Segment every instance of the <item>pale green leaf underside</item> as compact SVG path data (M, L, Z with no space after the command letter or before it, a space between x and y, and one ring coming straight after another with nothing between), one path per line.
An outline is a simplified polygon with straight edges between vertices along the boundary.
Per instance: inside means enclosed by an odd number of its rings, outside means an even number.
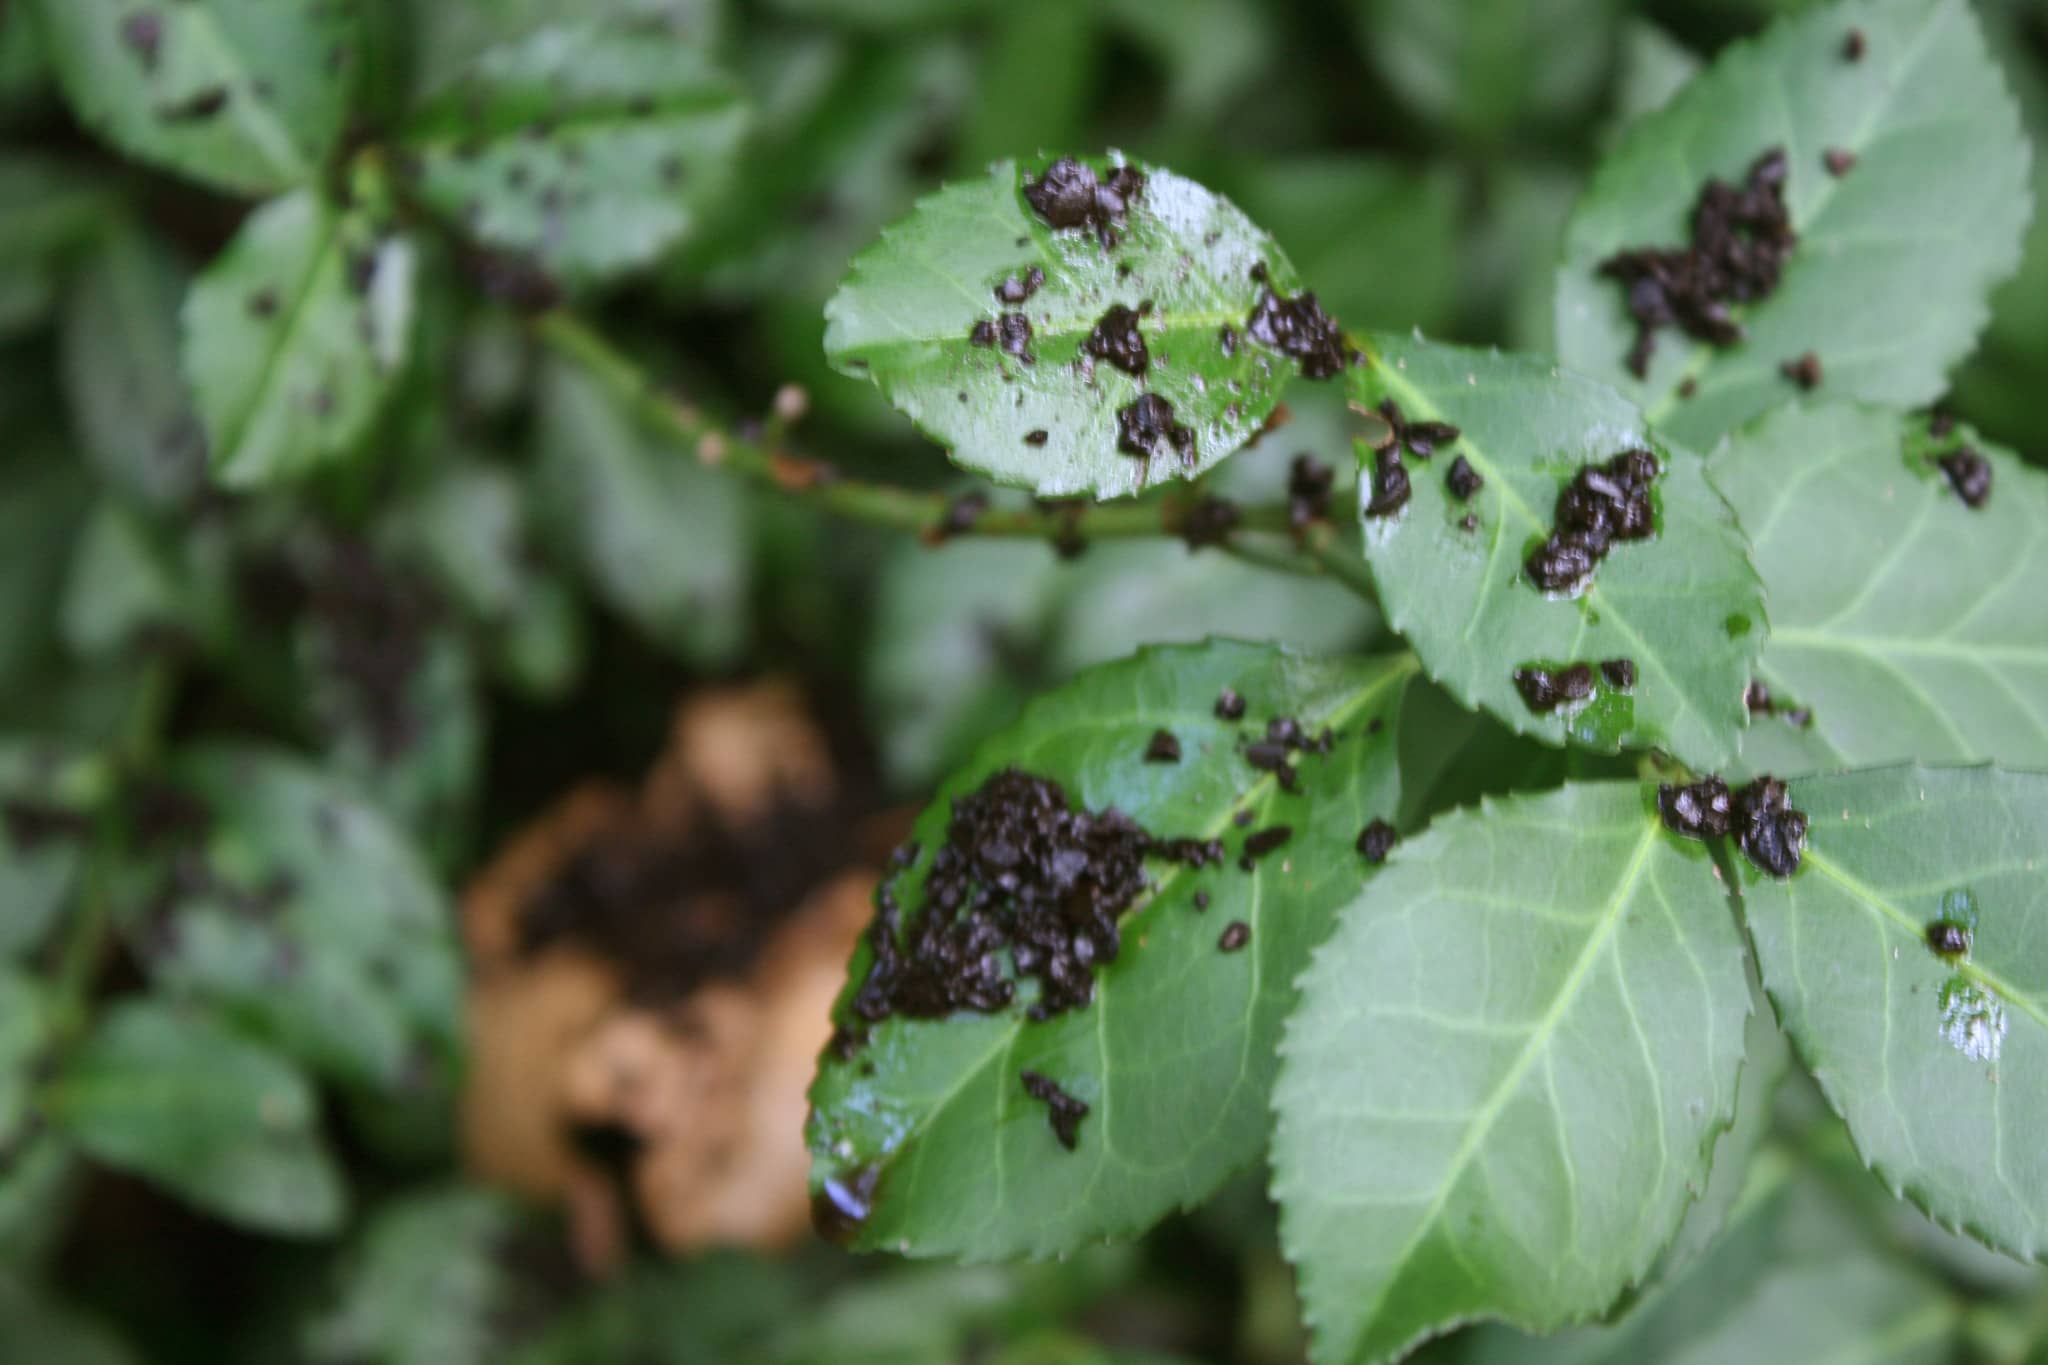
M1282 1235L1323 1365L1386 1360L1457 1324L1486 1316L1542 1332L1604 1312L1649 1270L1705 1179L1709 1154L1734 1105L1749 998L1738 931L1704 851L1663 831L1647 787L1601 782L1456 812L1395 852L1386 869L1350 906L1302 981L1302 1004L1289 1023L1275 1092L1274 1191L1282 1207Z
M648 263L683 239L707 207L725 194L749 117L738 86L694 50L642 32L555 27L483 54L466 73L445 87L411 120L404 141L422 200L484 242L529 256L544 268L573 281L595 280Z
M2021 1258L2040 1258L2048 1240L2048 1029L2048 777L1974 768L1897 767L1793 782L1791 800L1812 819L1802 870L1788 882L1745 878L1745 910L1766 987L1798 1054L1847 1123L1860 1153L1884 1183L1946 1226ZM1963 962L1948 964L1926 947L1926 925L1957 908L1966 894L1977 915L1972 951Z
M1021 190L1047 163L997 162L984 179L951 184L926 200L856 259L846 282L827 306L826 353L840 372L869 378L958 464L1044 495L1116 496L1207 470L1258 433L1298 362L1241 336L1263 289L1252 269L1265 265L1275 289L1291 295L1299 286L1276 244L1228 201L1171 172L1135 162L1148 178L1111 250L1085 229L1053 230L1031 210ZM1163 447L1148 459L1119 451L1117 411L1149 391L1171 402L1175 419L1195 434L1187 460ZM1140 324L1152 361L1142 380L1100 360L1083 365L1082 343L1112 304L1135 309L1149 300L1154 309ZM1023 311L1033 330L1033 365L968 340L975 325L1010 311ZM994 287L1034 266L1046 281L1021 305L999 304ZM1225 326L1241 334L1231 355L1220 340Z
M206 429L215 477L238 488L293 479L351 452L383 405L409 346L416 253L404 237L382 237L363 215L336 209L309 189L272 201L248 219L237 236L194 284L183 312L184 368Z
M1107 1236L1132 1233L1204 1196L1263 1150L1270 1122L1266 1104L1275 1044L1307 955L1369 870L1353 844L1371 818L1392 818L1399 800L1394 741L1402 694L1416 667L1408 655L1321 661L1264 646L1219 642L1156 648L1088 672L1035 702L942 790L913 833L925 852L896 888L908 914L957 798L1006 765L1056 779L1087 809L1117 807L1159 835L1222 838L1231 858L1201 871L1159 864L1152 891L1122 920L1122 956L1099 974L1092 1005L1029 1023L1022 1000L1005 1015L958 1014L944 1021L888 1020L852 1062L827 1054L812 1092L813 1186L879 1167L879 1189L858 1245L978 1259L1059 1253ZM1237 744L1281 714L1339 734L1331 755L1301 757L1299 795L1247 764ZM1018 1077L1027 1067L1050 1077L1091 1106L1074 1152L1063 1149ZM1292 841L1244 873L1235 860L1246 835L1279 823L1293 827ZM1181 763L1145 763L1142 753L1157 727L1180 739ZM1213 703L1223 687L1235 688L1249 704L1241 723L1218 720ZM1233 920L1251 928L1247 947L1221 953L1217 939ZM852 985L865 978L870 953L864 944L852 962ZM1238 809L1254 812L1248 829L1232 824ZM1206 912L1191 903L1197 890L1211 896ZM838 1018L854 1023L845 997Z
M1731 436L1709 462L1710 478L1735 508L1769 595L1772 624L1759 672L1780 705L1812 708L1813 726L1804 734L1782 717L1757 716L1745 740L1745 762L1781 772L1915 760L1939 762L1996 759L2012 767L2048 768L2048 515L2048 476L1960 428L1943 442L1926 438L1924 420L1833 404L1788 406ZM1994 463L1993 494L1982 509L1965 506L1929 456L1968 442Z
M1661 110L1633 124L1586 191L1568 228L1556 299L1557 352L1566 365L1616 385L1674 439L1701 446L1797 392L1779 366L1811 349L1824 365L1824 391L1896 407L1923 405L1942 393L1947 370L1967 353L1987 319L1989 289L2015 267L2029 209L2028 156L2015 109L1965 0L1848 0L1783 22L1759 39L1733 45ZM1624 365L1634 334L1621 283L1597 275L1598 263L1624 247L1685 245L1696 195L1709 176L1739 182L1754 159L1772 147L1784 147L1790 167L1785 196L1800 240L1774 295L1740 311L1749 336L1733 348L1716 349L1673 328L1661 330L1646 382L1637 380ZM1838 147L1859 158L1844 178L1827 173L1822 155ZM1851 27L1863 30L1868 52L1861 62L1845 61L1842 44ZM1678 395L1687 378L1698 387L1689 399Z
M228 190L252 195L276 191L311 180L342 129L357 44L355 4L296 0L42 0L40 11L53 65L74 108L89 128L137 158Z
M345 1195L339 1172L320 1139L318 1098L303 1076L274 1054L202 1017L146 1000L110 1010L69 1060L44 1097L44 1109L60 1132L95 1160L151 1179L208 1212L230 1221L280 1235L315 1235L332 1231L344 1215Z
M1467 704L1485 708L1521 734L1606 751L1659 746L1705 769L1733 758L1747 713L1741 701L1766 629L1762 589L1729 510L1706 481L1699 457L1651 438L1634 408L1611 390L1537 360L1388 336L1374 338L1375 360L1351 371L1351 389L1366 406L1391 397L1409 420L1440 418L1461 428L1462 438L1426 463L1406 456L1412 499L1395 518L1364 517L1366 553L1388 622L1410 642L1430 675ZM1555 500L1583 463L1602 462L1638 445L1653 449L1663 470L1656 484L1660 530L1649 540L1616 544L1577 599L1552 599L1523 573L1523 559L1553 530ZM1513 672L1526 663L1598 662L1619 657L1634 661L1638 681L1628 693L1607 686L1582 710L1535 714L1513 684ZM1486 482L1466 503L1446 489L1447 468L1462 454ZM1359 443L1361 510L1370 493L1373 452ZM1478 518L1474 531L1459 527L1467 513Z

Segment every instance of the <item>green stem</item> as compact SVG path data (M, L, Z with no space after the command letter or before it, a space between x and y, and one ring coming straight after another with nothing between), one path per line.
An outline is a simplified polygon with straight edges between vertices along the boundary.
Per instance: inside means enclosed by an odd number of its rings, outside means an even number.
M988 511L961 525L946 525L954 500L946 495L844 478L828 465L741 436L708 419L698 408L663 392L637 363L575 316L559 311L542 315L531 324L538 339L564 357L573 360L657 432L695 452L697 459L807 498L835 514L864 523L936 538L954 535L1013 538L1088 539L1179 535L1193 498L1170 498L1155 503L1059 503ZM1285 506L1242 507L1242 527L1261 531L1281 531L1288 526Z
M1341 584L1368 602L1378 603L1368 569L1361 559L1322 528L1302 544L1275 537L1233 534L1222 547L1236 559L1264 568L1310 578L1326 578Z

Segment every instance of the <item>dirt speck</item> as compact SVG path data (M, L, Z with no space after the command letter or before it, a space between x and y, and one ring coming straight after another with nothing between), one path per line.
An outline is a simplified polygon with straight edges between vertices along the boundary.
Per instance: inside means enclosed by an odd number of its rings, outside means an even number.
M1045 276L1041 267L1033 266L1020 275L1014 273L996 286L993 292L999 302L1010 305L1019 305L1027 301L1044 282Z
M1232 921L1223 931L1218 940L1219 951L1227 953L1237 952L1248 944L1251 934L1250 926L1242 921Z
M1142 377L1150 366L1150 355L1139 325L1141 312L1121 304L1114 304L1104 313L1082 343L1083 352L1106 362L1134 377Z
M1867 53L1867 41L1864 32L1859 28L1851 28L1845 35L1842 47L1843 60L1853 63L1860 62Z
M1925 940L1931 952L1945 960L1952 961L1969 956L1973 942L1973 932L1967 924L1944 918L1928 922L1925 928Z
M1992 491L1993 473L1991 463L1971 446L1963 446L1952 452L1937 457L1937 462L1956 495L1971 509L1982 509L1988 502Z
M1304 452L1296 455L1291 463L1287 488L1289 525L1298 534L1312 523L1327 519L1330 511L1334 474L1330 466Z
M1536 713L1549 713L1561 707L1588 700L1595 691L1592 668L1583 662L1553 669L1538 665L1525 665L1514 670L1512 679L1526 706Z
M1179 740L1169 730L1157 729L1151 737L1144 752L1145 761L1152 763L1179 763L1183 753Z
M1684 837L1701 840L1727 834L1732 826L1732 795L1725 782L1717 776L1710 775L1690 784L1664 784L1659 787L1657 800L1660 817L1666 828Z
M1049 440L1049 432L1044 428L1029 430L1022 438L1024 443L1036 447L1043 447Z
M119 31L122 43L134 53L145 71L154 72L157 68L163 33L162 18L153 11L144 10L131 14L121 23Z
M1246 711L1246 700L1233 689L1225 688L1219 693L1214 706L1214 714L1221 719L1234 720L1242 718Z
M1460 428L1445 422L1432 420L1410 421L1393 399L1387 399L1378 404L1377 411L1390 430L1386 443L1422 461L1429 461L1439 448L1457 442L1462 436Z
M1804 391L1811 391L1819 386L1823 377L1822 365L1816 352L1809 350L1792 360L1782 362L1779 368L1782 375Z
M1204 495L1188 510L1181 522L1181 537L1191 549L1223 544L1242 521L1242 511L1235 501L1211 495Z
M1356 847L1367 863L1375 865L1382 864L1400 837L1395 828L1382 819L1375 818L1363 828L1356 842Z
M226 86L218 85L200 90L177 102L159 107L156 112L159 120L166 123L181 123L205 121L219 115L230 102L230 91Z
M1845 175L1857 165L1858 158L1854 152L1843 148L1830 148L1823 152L1823 164L1830 175L1839 178Z
M1048 1122L1057 1140L1069 1152L1077 1149L1079 1123L1090 1111L1090 1106L1069 1094L1056 1083L1040 1073L1026 1069L1019 1074L1022 1084L1032 1098L1048 1106Z
M1390 445L1375 452L1375 463L1370 496L1365 508L1365 515L1376 518L1391 517L1409 502L1412 491L1408 474L1401 460L1398 448Z
M1178 453L1184 462L1192 462L1194 455L1194 431L1176 421L1171 401L1153 393L1145 393L1116 412L1119 430L1118 451L1146 460L1165 446Z
M1447 473L1446 486L1451 495L1461 502L1468 501L1472 495L1483 486L1484 480L1472 467L1463 455L1455 457Z

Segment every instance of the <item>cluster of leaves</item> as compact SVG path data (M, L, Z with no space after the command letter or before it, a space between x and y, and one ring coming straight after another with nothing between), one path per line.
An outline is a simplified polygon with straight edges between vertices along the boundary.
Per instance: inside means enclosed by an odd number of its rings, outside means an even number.
M1297 1279L1319 1360L1374 1360L1479 1317L1559 1337L1477 1327L1428 1348L1478 1359L1802 1358L1864 1342L1883 1358L2026 1352L2038 1331L2008 1304L2039 1281L1934 1223L2024 1259L2040 1254L2048 1180L2031 1136L2048 1010L2039 862L2048 849L2048 676L2044 476L1964 422L1936 437L1922 409L1952 386L1963 410L2025 444L2048 441L2033 389L2048 346L2040 225L2015 279L2033 177L2019 119L2048 120L2021 43L2024 0L1843 0L1701 62L1615 0L1357 0L1333 42L1330 6L1127 0L0 0L0 1294L0 1359L389 1360L1156 1363L1068 1324L1110 1299L1132 1319L1209 1322L1248 1360L1298 1356ZM579 1293L545 1221L449 1174L464 1046L452 887L488 841L589 767L638 766L683 681L775 666L858 697L889 783L938 790L896 898L913 911L955 799L1015 764L1161 833L1225 840L1221 867L1158 869L1084 1009L866 1023L820 1063L813 1182L868 1248L1025 1264L849 1268L834 1252L641 1266L601 1292ZM1680 244L1695 193L1783 145L1797 252L1732 349L1666 333L1643 376L1625 366L1634 326L1597 264L1622 248ZM1632 447L1655 452L1657 535L1616 546L1580 596L1544 598L1518 574L1575 471ZM1789 883L1660 826L1654 787L1689 770L1783 774L1812 827ZM1066 149L1123 142L1144 186L1079 230L1050 224L1024 190ZM1392 413L1453 426L1394 516L1364 516ZM1514 671L1624 658L1586 706L1531 712ZM1181 1211L1169 1234L1236 1278L1229 1303L1172 1257L1087 1247ZM1246 728L1285 716L1333 746L1253 767ZM1966 443L1990 462L1992 497L1966 507L1934 461ZM1702 47L1784 5L1698 3L1686 22ZM1149 459L1133 457L1120 413L1148 395L1172 404ZM1090 339L1117 302L1147 343L1142 366ZM1067 1149L1021 1072L1086 1106ZM890 405L968 469L1018 491L964 493ZM208 1232L140 1214L133 1180L211 1219ZM1314 356L1308 289L1353 332ZM1431 344L1410 326L1508 341L1516 355ZM1275 146L1433 147L1436 163ZM1960 962L1924 946L1935 917L1970 931ZM1359 469L1287 468L1299 448L1357 452ZM1811 350L1826 379L1803 398L1779 367ZM1287 826L1285 844L1240 871L1240 841ZM1406 837L1381 864L1357 843L1372 822ZM1574 210L1581 142L1609 148ZM868 246L941 173L949 183ZM1142 761L1163 728L1180 761Z
M858 1245L972 1260L1046 1255L1141 1230L1264 1155L1318 1362L1386 1361L1475 1318L1546 1333L1636 1304L1623 1334L1687 1291L1678 1249L1709 1245L1745 1185L1777 1071L1773 1016L1878 1180L1936 1221L2023 1261L2048 1255L2048 1173L2033 1135L2048 1024L2048 614L2040 595L2048 479L1965 424L1924 414L1985 324L1990 291L2016 267L2031 203L2022 123L1969 6L1952 0L1853 0L1813 10L1731 48L1618 139L1570 216L1557 275L1555 357L1476 351L1388 333L1356 336L1345 372L1370 587L1404 650L1321 663L1280 648L1223 643L1143 650L1034 700L943 786L888 897L908 919L951 911L922 890L959 798L1010 767L1054 778L1087 810L1117 809L1150 831L1227 841L1219 866L1161 868L1085 1008L1042 1016L1029 1002L932 1021L854 1009L880 949L856 954L841 1019L853 1042L822 1062L811 1127L816 1185ZM1052 497L1199 477L1269 415L1298 352L1258 323L1303 286L1281 249L1227 203L1152 163L1087 159L1104 184L1143 181L1109 234L1045 211L1061 163L1007 161L928 200L859 259L828 311L827 353L881 390L964 466ZM1737 183L1775 149L1794 246L1776 286L1735 305L1733 338L1672 335L1632 364L1642 307L1602 267L1623 251L1684 240L1707 178ZM1406 740L1412 697L1431 685L1539 743L1642 758L1640 773L1450 806ZM1602 544L1572 593L1547 592L1523 561L1563 524L1566 484L1633 449L1655 460L1653 536ZM1682 827L1669 802L1689 773L1788 776L1803 850L1795 871ZM1277 770L1252 743L1271 717L1336 737L1333 754ZM1159 375L1092 360L1118 308L1137 311ZM1025 305L1033 352L979 338L1025 272L1044 280ZM1192 443L1128 440L1127 404L1162 397ZM1528 680L1578 664L1589 679L1560 706ZM1086 1113L1048 1126L1042 1084L1050 1076ZM1378 819L1410 834L1384 863L1360 832Z

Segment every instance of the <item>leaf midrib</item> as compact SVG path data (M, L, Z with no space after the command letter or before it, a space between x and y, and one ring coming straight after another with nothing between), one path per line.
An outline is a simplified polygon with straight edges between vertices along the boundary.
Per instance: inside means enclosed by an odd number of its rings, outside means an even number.
M993 1042L894 1144L877 1165L885 1170L904 1157L999 1054L1007 1055L1029 1021L1020 1013L1011 1013L1009 1026L998 1033ZM1419 661L1411 652L1387 658L1385 670L1359 689L1354 696L1325 714L1324 722L1335 728L1366 707L1383 691L1412 677L1419 669ZM1217 818L1201 837L1218 838L1230 828L1235 808L1272 790L1278 775L1262 772L1242 792L1223 804ZM1151 896L1121 923L1126 932L1137 919L1165 900L1170 889L1189 871L1184 864L1175 863L1160 877ZM1098 982L1098 997L1091 1008L1099 1013L1117 978L1114 973L1105 973ZM1102 1082L1106 1093L1110 1081L1106 1071Z
M1495 1087L1486 1105L1478 1111L1438 1185L1437 1195L1417 1221L1409 1239L1389 1261L1376 1293L1358 1315L1361 1325L1351 1347L1369 1335L1374 1320L1416 1249L1433 1229L1451 1195L1536 1058L1546 1052L1559 1025L1577 1000L1584 982L1595 964L1602 958L1657 845L1660 826L1655 819L1642 818L1642 833L1625 873L1566 979L1561 982L1554 1003L1533 1029L1523 1049Z

